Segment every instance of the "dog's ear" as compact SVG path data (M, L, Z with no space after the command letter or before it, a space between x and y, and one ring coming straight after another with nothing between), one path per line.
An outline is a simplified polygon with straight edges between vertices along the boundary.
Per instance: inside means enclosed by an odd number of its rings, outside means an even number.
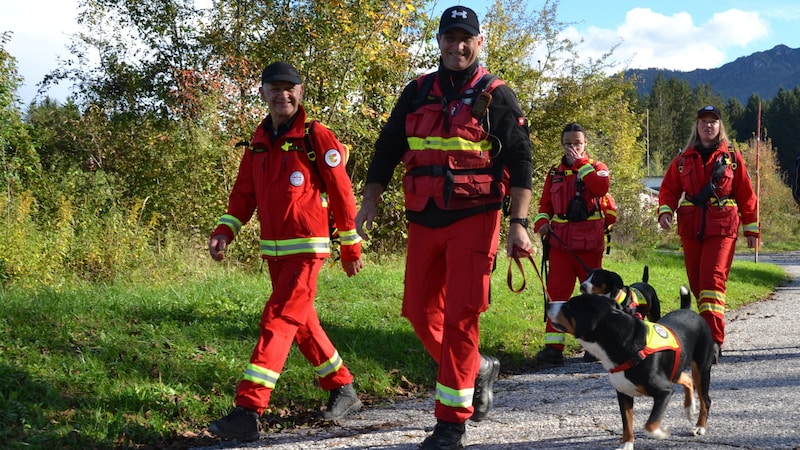
M624 284L623 280L620 275L614 272L610 272L611 278L611 282L614 287L616 290L620 290L624 288Z

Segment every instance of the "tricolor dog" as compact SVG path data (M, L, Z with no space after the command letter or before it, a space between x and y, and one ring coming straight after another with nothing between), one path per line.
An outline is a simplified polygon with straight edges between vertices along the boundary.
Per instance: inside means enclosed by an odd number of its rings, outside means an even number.
M665 410L673 394L673 383L683 386L686 417L691 421L696 412L695 389L699 398L699 414L693 430L694 435L705 435L710 404L709 390L713 348L709 327L701 317L690 309L691 300L687 288L681 287L681 309L669 313L655 323L638 319L624 312L618 303L609 298L592 294L583 294L572 298L566 302L551 302L548 306L548 315L555 327L576 337L586 350L597 357L608 372L610 381L616 390L623 423L623 429L620 450L634 450L633 415L633 396L648 396L654 399L652 410L644 427L647 437L662 439L669 437L669 432L661 425ZM691 376L684 370L691 367Z
M642 319L646 318L652 322L658 321L661 317L660 303L656 292L652 285L648 284L649 276L649 267L645 266L643 270L642 281L626 286L621 276L614 272L602 269L594 269L589 272L586 280L581 283L580 289L583 294L598 294L616 300L626 312Z

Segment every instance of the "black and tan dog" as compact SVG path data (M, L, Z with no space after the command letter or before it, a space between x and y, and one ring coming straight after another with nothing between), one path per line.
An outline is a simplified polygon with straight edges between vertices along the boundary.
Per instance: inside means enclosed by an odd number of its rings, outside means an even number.
M684 387L684 406L687 418L691 421L696 411L695 388L699 399L699 414L693 430L693 435L705 435L711 401L709 395L713 345L708 325L698 314L689 309L691 302L688 289L681 287L681 309L668 313L657 323L640 320L624 312L618 303L605 297L591 294L583 294L572 298L566 302L553 302L548 305L548 314L554 326L576 337L585 348L598 358L609 373L610 382L616 389L623 425L621 450L634 450L633 411L634 396L648 396L654 399L652 410L644 428L648 438L663 439L669 437L669 432L661 426L665 410L673 394L673 383ZM684 370L691 366L691 376Z
M652 322L658 321L661 317L661 311L660 302L653 286L648 283L649 277L649 267L645 266L643 270L642 281L626 286L621 276L614 272L602 269L594 269L589 272L586 280L581 283L580 289L583 294L598 294L616 300L626 312L642 319L646 318Z

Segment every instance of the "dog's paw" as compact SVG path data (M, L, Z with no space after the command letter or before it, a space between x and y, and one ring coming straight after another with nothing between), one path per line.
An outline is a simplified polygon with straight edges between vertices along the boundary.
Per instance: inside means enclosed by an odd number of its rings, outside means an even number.
M695 401L692 401L690 405L686 406L684 409L685 416L690 422L694 422L694 416L696 415L697 411L697 405Z
M668 438L672 435L667 428L659 428L653 431L649 431L645 430L645 435L650 438L659 440L663 440Z
M706 429L707 428L698 426L693 428L693 435L697 436L701 436L706 434Z
M624 442L621 446L616 449L617 450L634 450L634 443L632 442Z

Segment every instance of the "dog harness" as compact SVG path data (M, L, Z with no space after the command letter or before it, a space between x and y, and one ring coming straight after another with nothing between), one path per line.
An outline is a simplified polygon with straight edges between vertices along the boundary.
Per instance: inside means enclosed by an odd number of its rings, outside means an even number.
M643 361L650 355L660 351L675 351L675 358L670 380L674 380L679 370L681 353L682 348L673 331L661 324L644 321L642 322L647 328L647 334L645 346L643 349L637 352L627 361L609 370L608 373L613 373L625 371L634 367Z
M620 290L616 297L615 301L621 306L625 307L626 298L630 300L627 306L633 313L633 315L640 319L644 320L645 318L641 317L641 314L635 312L637 307L640 305L647 305L647 299L640 291L632 287L627 287Z

